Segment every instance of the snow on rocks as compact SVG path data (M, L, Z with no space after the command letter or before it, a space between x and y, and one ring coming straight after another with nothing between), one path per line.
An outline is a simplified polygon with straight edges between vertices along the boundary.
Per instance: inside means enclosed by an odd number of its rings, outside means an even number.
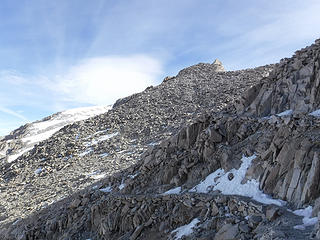
M315 117L320 117L320 109L318 109L314 111L310 113L308 114Z
M187 236L193 233L193 228L201 221L197 218L195 218L188 224L180 227L176 229L171 232L173 235L175 232L175 236L174 239L180 239L184 236Z
M303 224L294 226L295 229L304 230L307 226L311 226L316 224L318 222L318 218L316 217L312 217L312 206L309 206L303 209L299 209L292 212L295 213L293 214L304 217L303 218Z
M91 153L92 151L93 153L93 149L92 148L88 148L90 149L87 149L83 152L78 155L81 157L82 157Z
M66 125L92 117L106 112L112 108L109 106L94 106L96 107L91 107L77 108L64 111L53 115L48 119L44 121L43 120L38 122L32 123L29 128L29 132L26 136L21 139L24 143L34 144L47 139Z
M121 183L118 188L120 189L118 190L120 190L124 189L126 185L123 183Z
M163 195L176 194L180 194L181 192L181 187L178 187L171 189L163 193Z
M235 195L244 196L252 198L257 201L266 204L274 204L280 206L284 206L285 202L281 200L273 199L267 195L262 192L259 188L259 182L253 179L249 180L245 183L242 183L246 173L251 164L252 160L256 158L254 154L253 156L249 157L242 156L242 163L239 169L232 169L228 172L226 172L222 169L219 169L212 173L207 176L205 180L200 183L190 190L190 192L207 193L211 190L219 190L222 194L231 195ZM229 174L233 174L233 178L230 181Z
M104 178L106 175L105 173L100 173L102 172L98 170L96 171L95 171L91 173L87 174L87 176L91 178L96 180Z
M88 146L92 146L104 141L105 141L118 135L120 133L118 132L114 132L116 133L107 134L100 136L99 137L88 142L84 142L84 145L88 147Z
M110 193L112 191L112 187L109 186L101 189L99 189L99 190L106 193Z
M29 147L24 149L23 150L18 152L18 153L11 155L10 154L7 158L7 161L10 163L14 161L19 157L23 155L25 153L31 150L33 147Z
M289 109L291 110L287 110L277 114L275 114L279 117L287 116L292 114L293 112L293 110Z
M41 167L37 169L34 171L35 174L38 175L42 172L42 168Z
M106 112L110 110L112 106L96 106L92 107L88 107L78 108L68 110L54 114L42 120L26 125L23 133L26 132L26 134L23 134L17 138L7 141L7 143L11 145L15 145L20 141L22 142L21 146L13 151L7 155L7 160L9 163L15 161L19 157L25 153L31 150L36 144L49 138L61 129L67 125L71 124L78 121L84 120L89 118ZM78 134L76 138L79 138Z

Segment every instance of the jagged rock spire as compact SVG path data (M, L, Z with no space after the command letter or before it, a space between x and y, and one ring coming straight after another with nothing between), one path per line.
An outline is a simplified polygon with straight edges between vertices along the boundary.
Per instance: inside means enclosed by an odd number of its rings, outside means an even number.
M216 69L214 70L218 72L223 72L225 71L224 66L223 66L221 61L217 59L215 59L215 60L212 65L214 65L212 66Z

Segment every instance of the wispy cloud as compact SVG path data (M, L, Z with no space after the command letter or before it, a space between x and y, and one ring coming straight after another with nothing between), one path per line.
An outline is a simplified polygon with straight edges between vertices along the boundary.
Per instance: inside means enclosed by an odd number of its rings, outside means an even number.
M162 64L157 60L149 56L141 55L133 55L131 56L109 56L85 59L78 64L71 67L67 72L52 79L47 79L47 81L42 81L45 87L54 92L57 96L56 100L67 103L70 102L81 104L88 104L101 105L112 104L117 99L143 90L147 87L156 83L162 73Z
M23 76L11 71L4 71L0 74L3 84L7 87L0 90L2 96L9 98L6 94L6 88L10 89L12 96L10 105L18 105L22 104L37 107L37 105L46 105L54 111L58 111L75 106L90 105L105 105L114 103L117 99L143 90L148 86L156 84L163 73L162 63L158 60L150 56L139 54L140 55L120 56L107 56L85 59L76 64L71 66L64 72L58 74L41 76L40 75L32 76ZM23 116L4 107L8 102L4 105L0 103L0 111L23 118Z
M20 120L27 121L29 120L21 114L8 108L4 107L1 107L0 105L0 111L2 112L10 115L20 119Z

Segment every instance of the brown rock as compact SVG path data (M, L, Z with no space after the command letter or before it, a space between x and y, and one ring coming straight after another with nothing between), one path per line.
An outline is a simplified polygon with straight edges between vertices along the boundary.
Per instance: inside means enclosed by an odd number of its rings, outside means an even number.
M76 208L81 204L81 200L77 199L74 200L70 203L69 208Z
M280 209L274 206L269 206L266 211L266 217L269 221L273 221L281 215L281 211L279 210Z
M211 206L211 213L214 217L215 216L219 214L219 209L215 202L213 202Z

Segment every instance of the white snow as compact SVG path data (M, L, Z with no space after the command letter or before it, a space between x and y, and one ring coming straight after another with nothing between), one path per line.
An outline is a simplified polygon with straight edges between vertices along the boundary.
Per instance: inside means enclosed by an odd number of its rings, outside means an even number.
M21 139L23 143L24 142L30 144L35 144L42 141L47 139L49 138L55 133L60 130L63 126L59 127L55 127L54 129L42 132L43 133L37 133L34 135L30 135L32 136L25 137Z
M297 225L293 227L296 229L303 230L306 228L304 227L315 225L317 223L318 219L317 217L313 217L312 219L312 206L309 206L304 209L300 209L293 211L294 214L303 217L303 224L301 225Z
M96 106L92 107L77 108L64 111L53 115L51 119L45 121L33 122L29 128L30 132L25 138L22 138L22 142L35 143L42 141L51 137L54 133L58 131L65 126L72 123L83 120L106 112L111 109L111 106Z
M91 153L92 151L93 153L93 149L91 148L88 149L78 155L81 157L82 157L86 155Z
M178 187L171 189L163 193L163 195L175 194L179 194L181 191L181 187Z
M161 144L158 142L152 142L147 145L151 146L155 146Z
M193 230L194 227L200 222L198 218L193 219L189 224L188 224L180 227L172 231L171 233L176 233L175 237L173 238L176 239L180 239L184 236L188 236L188 235L192 234Z
M318 109L314 111L309 114L310 115L316 117L320 117L320 109Z
M103 158L109 156L109 154L107 153L103 153L98 155Z
M291 110L287 110L277 114L276 115L280 117L290 115L293 113L293 110L289 109Z
M106 175L107 174L99 174L95 175L92 175L90 176L91 178L96 180L104 178Z
M99 134L104 133L108 132L109 129L104 129L106 130L100 130L94 133L94 135L101 135Z
M125 184L123 183L121 183L118 188L120 189L118 190L123 190L121 189L125 188Z
M107 140L118 135L120 133L118 132L110 134L100 136L97 140L99 142Z
M27 144L26 148L18 152L8 156L7 162L13 162L19 157L26 152L32 149L34 145L51 137L55 133L67 125L79 121L104 113L110 110L113 106L95 106L93 107L88 107L78 108L72 109L57 113L51 116L51 118L47 120L41 120L37 122L31 123L28 127L28 133L25 137L21 138L21 141Z
M114 133L103 135L101 136L96 139L91 140L91 142L84 142L84 145L88 147L89 146L95 145L99 143L100 142L105 141L109 139L118 135L119 133L120 132L116 132Z
M103 192L108 193L112 191L112 187L108 186L108 187L100 189L99 190Z
M87 176L93 179L97 180L105 177L106 175L105 173L101 173L101 171L99 170L97 171L95 171L91 173L87 174Z
M137 175L138 177L139 173L137 173L133 175L128 175L128 177L131 177L129 178L134 179Z
M248 168L250 167L252 160L256 158L255 154L254 156L248 157L242 156L242 163L239 169L232 169L228 172L226 172L222 169L219 169L207 176L206 179L201 182L189 191L192 192L207 193L211 190L219 190L222 194L229 195L237 195L244 196L252 198L257 201L266 204L274 204L280 206L285 205L285 202L281 200L273 199L269 196L263 193L259 188L259 182L253 179L248 181L243 184L241 183L244 178ZM231 180L228 179L229 172L233 174L235 177Z
M28 147L30 148L26 148L19 152L13 155L9 155L7 159L8 162L10 163L14 161L19 157L30 150L34 148L32 147Z
M37 169L34 171L35 174L38 175L42 172L42 168L41 167Z

